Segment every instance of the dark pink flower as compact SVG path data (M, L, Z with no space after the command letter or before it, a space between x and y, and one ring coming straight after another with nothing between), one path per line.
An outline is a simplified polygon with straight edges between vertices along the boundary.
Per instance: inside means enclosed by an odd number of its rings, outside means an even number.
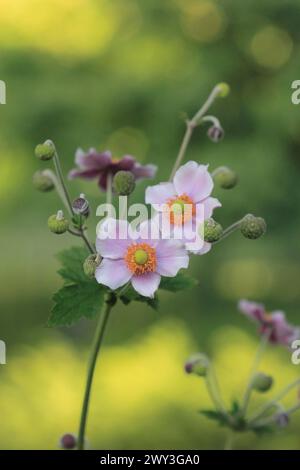
M133 173L136 179L150 178L154 178L157 168L155 165L142 165L136 161L134 157L129 155L126 155L119 159L112 158L111 152L107 151L101 153L91 147L86 153L81 149L77 149L75 156L75 162L78 168L72 169L69 173L69 178L72 179L79 177L87 180L98 179L98 184L102 190L106 190L107 186L107 179L109 174L113 175L121 170L129 171Z
M269 334L269 342L275 344L279 344L290 347L293 341L300 338L300 328L289 324L286 320L284 312L279 311L275 311L268 313L265 309L264 305L246 300L241 300L238 305L239 310L250 319L256 322L259 326L260 335Z

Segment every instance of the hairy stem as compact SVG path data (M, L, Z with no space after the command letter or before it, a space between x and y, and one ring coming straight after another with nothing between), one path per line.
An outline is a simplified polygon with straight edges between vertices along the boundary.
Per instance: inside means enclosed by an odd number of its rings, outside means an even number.
M98 322L92 347L88 367L87 378L81 413L80 423L78 435L78 444L77 446L78 450L84 450L85 431L89 405L91 390L95 368L97 360L98 354L100 350L102 344L105 331L111 308L110 304L106 302L105 305L104 310L100 316Z
M169 179L171 181L173 178L185 155L188 146L192 136L194 129L200 124L201 120L208 110L218 95L220 91L218 86L215 86L211 92L207 99L203 105L194 116L191 120L186 120L186 131L181 145L174 165Z

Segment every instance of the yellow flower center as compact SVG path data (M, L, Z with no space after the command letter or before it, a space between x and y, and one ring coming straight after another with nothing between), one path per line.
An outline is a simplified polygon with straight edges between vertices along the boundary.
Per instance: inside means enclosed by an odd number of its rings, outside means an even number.
M127 265L130 271L136 275L141 275L150 272L155 272L157 263L156 257L156 253L155 249L146 243L140 243L138 244L133 244L129 246L126 253L124 258Z
M196 212L195 204L191 198L184 193L182 195L172 198L170 198L167 202L168 207L169 211L170 223L173 225L181 225L188 221L192 219Z

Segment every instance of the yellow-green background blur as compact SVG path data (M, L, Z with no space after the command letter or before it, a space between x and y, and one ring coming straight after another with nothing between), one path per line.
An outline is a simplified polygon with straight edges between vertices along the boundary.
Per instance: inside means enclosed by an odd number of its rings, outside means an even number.
M248 241L236 233L205 256L192 258L191 271L199 280L199 287L176 295L164 293L161 297L161 309L156 313L144 305L118 306L111 317L102 358L98 364L90 409L87 433L92 448L187 448L223 448L226 431L198 414L199 408L208 408L210 403L202 381L183 373L183 362L193 351L204 350L214 357L226 400L241 396L257 342L255 328L235 310L237 300L244 297L265 302L269 309L284 309L293 323L299 323L299 194L300 108L291 104L291 81L300 78L300 10L298 0L223 0L0 0L0 78L7 83L7 105L0 105L0 199L1 203L0 338L7 343L7 365L0 365L0 448L56 448L59 437L64 432L76 432L85 377L85 366L95 322L86 320L69 329L47 329L45 325L51 306L51 295L61 285L55 253L79 241L68 236L57 237L47 232L47 217L61 207L56 194L35 193L31 181L34 170L46 167L33 157L33 147L47 138L53 139L58 147L65 173L73 166L74 153L77 147L111 148L116 157L129 152L142 162L151 162L160 166L156 181L164 181L168 176L184 131L184 113L194 113L215 84L221 81L229 82L232 91L229 97L214 104L213 111L220 119L226 132L225 140L217 145L208 141L204 129L196 130L187 158L210 164L211 169L223 164L233 167L240 175L239 186L233 191L214 191L224 205L214 214L225 227L248 212L266 217L269 232L262 240ZM247 433L236 440L236 448L300 449L300 413L283 433L259 438ZM276 376L274 391L299 375L300 367L291 365L289 352L281 349L270 349L261 369ZM94 207L104 200L95 183L73 181L68 185L73 197L84 191ZM135 194L135 200L141 202L147 182L142 182ZM96 218L91 217L90 236L94 236Z

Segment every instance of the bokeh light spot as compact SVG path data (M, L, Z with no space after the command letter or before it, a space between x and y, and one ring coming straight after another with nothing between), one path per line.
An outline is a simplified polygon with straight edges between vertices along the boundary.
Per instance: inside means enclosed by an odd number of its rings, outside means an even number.
M254 58L259 65L270 68L278 68L284 65L289 60L293 47L293 43L289 34L283 30L273 26L266 26L255 34L251 43L251 51Z

